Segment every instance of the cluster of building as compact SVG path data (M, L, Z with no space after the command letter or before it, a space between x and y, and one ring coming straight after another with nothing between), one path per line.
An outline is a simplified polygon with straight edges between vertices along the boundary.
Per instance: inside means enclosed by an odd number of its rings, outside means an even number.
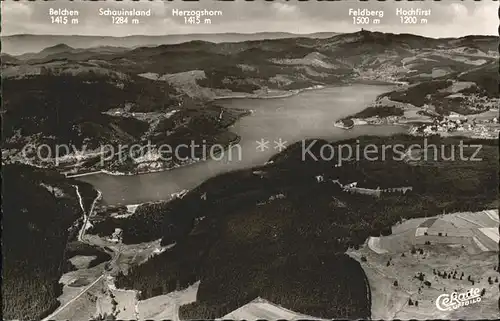
M374 117L362 118L351 118L355 125L367 125L365 124L374 125L391 125L396 124L403 123L407 120L405 116L389 116L385 117L373 116Z
M362 69L355 68L355 70L359 75L359 79L363 80L374 81L378 81L392 83L400 85L404 85L407 83L398 80L398 75L408 72L404 67L393 64L385 63L380 65L377 69L369 68L361 70Z
M110 242L115 243L120 243L122 240L122 229L118 228L115 228L115 230L112 234L110 239L109 240Z
M475 94L465 95L461 93L457 93L452 95L448 96L449 98L456 97L462 98L464 101L460 103L461 107L465 107L471 111L480 112L486 111L497 107L500 101L496 98L492 98Z
M360 194L369 195L376 197L380 197L382 193L398 193L405 194L413 189L411 186L397 187L392 188L380 189L380 186L375 189L357 187L357 182L354 182L349 184L343 185L343 190L347 192Z
M468 117L454 113L449 114L451 115L440 118L435 118L431 124L424 124L413 127L410 131L411 134L426 134L430 135L435 134L445 135L453 133L454 134L459 134L476 138L497 138L500 130L500 126L498 126L498 117L494 117L490 119L477 120L476 118Z
M341 187L343 191L351 193L355 193L359 194L370 195L376 197L380 197L382 193L398 193L405 194L413 190L413 186L406 186L389 188L381 189L379 186L375 189L358 187L356 182L346 184L342 184L338 179L332 179L331 182ZM320 183L324 182L324 178L321 174L316 177L317 182Z

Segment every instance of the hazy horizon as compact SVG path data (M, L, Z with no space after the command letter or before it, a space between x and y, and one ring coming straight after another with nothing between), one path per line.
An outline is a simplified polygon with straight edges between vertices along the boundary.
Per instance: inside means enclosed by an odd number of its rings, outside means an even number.
M355 2L349 1L327 2L288 2L281 1L267 2L225 2L201 0L197 2L160 1L152 2L66 2L55 1L39 2L1 2L2 14L2 36L8 36L28 34L61 36L66 35L118 37L137 36L154 36L237 33L239 34L272 33L308 34L333 32L338 33L350 33L358 31L363 27L368 30L390 33L407 33L432 38L457 38L470 35L498 36L498 1L464 1L456 0L424 2ZM100 8L115 10L151 10L151 16L139 17L139 24L112 24L110 16L100 16L98 12ZM210 16L211 24L186 24L183 17L173 15L172 10L206 10L222 11L220 16ZM384 12L379 25L355 25L348 13L350 9L366 9ZM396 8L431 10L431 15L421 17L428 19L425 24L402 24L395 12ZM52 24L48 13L50 9L64 8L79 11L78 24Z
M101 37L116 38L139 37L154 37L177 36L202 35L216 35L231 34L252 35L270 33L268 34L278 33L294 35L300 35L327 34L329 33L334 34L344 34L355 33L361 31L361 28L360 30L349 32L322 31L307 33L297 33L286 31L270 31L248 32L206 32L184 33L154 34L156 35L142 34L133 34L120 36L91 34L46 34L26 33L10 34L7 35L3 34L0 37L27 36L47 36L68 37L72 37L76 36L81 37ZM418 36L426 38L440 39L453 38L461 38L473 36L496 37L500 37L496 34L469 34L453 37L435 37L406 32L387 32L374 30L370 30L370 28L364 28L365 31L374 32L379 32L387 34L394 34L396 35L405 34Z

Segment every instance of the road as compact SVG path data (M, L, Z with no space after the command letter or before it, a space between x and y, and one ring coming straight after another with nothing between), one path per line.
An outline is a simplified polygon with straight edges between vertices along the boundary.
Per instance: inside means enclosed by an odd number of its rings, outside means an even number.
M85 242L83 238L85 234L88 221L91 215L98 200L102 198L102 194L99 190L98 192L97 190L98 194L94 200L88 213L87 215L86 213L83 205L83 201L77 185L74 185L76 190L77 198L78 196L80 206L83 212L84 218L82 226L80 231L78 234L78 241Z
M77 295L66 303L58 308L53 313L42 320L43 321L54 320L56 315L65 308L79 298L84 294L93 286L102 279L105 275L106 274L103 274L100 276Z
M77 198L78 196L80 206L82 210L84 217L82 227L78 235L78 241L80 241L92 245L84 240L85 233L87 224L90 217L98 200L102 197L102 193L98 190L98 194L94 200L87 215L83 205L83 201L79 190L78 185L72 185L75 187ZM41 321L54 320L56 315L84 294L90 289L98 282L104 277L106 276L106 272L102 274L73 298L55 310L55 311Z

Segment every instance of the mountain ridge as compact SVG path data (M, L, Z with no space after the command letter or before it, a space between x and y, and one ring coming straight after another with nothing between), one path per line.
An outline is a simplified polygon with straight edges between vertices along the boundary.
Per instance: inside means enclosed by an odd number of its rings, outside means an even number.
M117 47L122 47L133 48L141 46L152 46L164 44L175 44L182 43L194 40L205 40L217 43L226 42L240 42L254 40L300 38L325 39L339 35L352 33L326 32L320 32L301 34L286 32L273 32L239 33L228 32L226 33L201 33L185 34L151 35L107 36L91 35L64 35L42 34L22 34L2 35L2 52L14 55L19 55L34 52L38 52L47 47L51 47L60 43L64 43L76 49L85 49L109 45ZM428 39L443 40L465 39L471 37L479 37L488 39L497 37L493 35L470 35L459 37L435 38L412 34L402 33L401 35L411 35Z
M198 133L214 134L228 144L238 138L226 129L235 118L229 113L228 123L217 125L216 116L222 110L209 102L221 97L247 97L286 96L308 88L344 84L360 81L372 81L399 84L421 84L417 87L402 87L387 95L391 100L409 104L422 109L434 108L442 115L451 111L469 114L479 113L488 109L488 98L494 98L497 92L494 82L496 75L493 65L498 59L495 38L470 37L448 40L428 38L416 35L363 31L347 34L341 34L327 38L303 38L261 39L239 42L218 43L196 40L178 44L163 44L152 47L145 46L132 49L108 47L89 49L75 49L67 44L48 47L25 61L3 55L2 78L4 82L4 144L19 143L16 132L23 136L40 134L56 136L55 143L60 139L97 144L113 142L122 143L140 140L159 128L165 132L154 132L170 142L181 143L184 138L179 134L187 129L195 140ZM68 112L55 92L62 86L82 95L62 95L66 104L80 107L78 112ZM17 95L21 88L37 95ZM137 130L131 132L124 127L135 124ZM183 118L191 123L180 127ZM25 111L33 118L25 117L21 111ZM453 82L461 83L459 87L451 86ZM54 124L56 119L62 120L58 126ZM102 96L92 94L98 89ZM173 119L165 116L175 112Z
M67 35L33 34L18 34L3 36L1 37L3 46L2 52L14 55L19 55L32 52L37 52L47 47L53 46L59 43L65 43L70 46L78 49L96 47L107 45L132 48L139 46L146 46L166 44L171 43L171 44L187 42L193 40L213 39L218 43L228 41L247 41L253 39L265 39L294 38L298 36L314 38L315 37L323 38L332 36L338 33L330 32L326 32L298 35L292 33L282 32L264 32L260 33L205 33L183 34L161 35L132 35L120 37L91 35Z

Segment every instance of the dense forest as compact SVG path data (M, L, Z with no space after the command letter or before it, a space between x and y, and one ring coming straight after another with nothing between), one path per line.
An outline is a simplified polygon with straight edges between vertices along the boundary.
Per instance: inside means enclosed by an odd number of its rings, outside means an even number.
M317 141L307 158L302 160L302 146L298 144L273 157L267 165L224 174L206 181L183 197L167 203L146 204L139 207L134 215L124 219L106 218L96 223L90 232L108 236L117 228L123 229L123 242L128 244L162 239L162 245L176 245L116 278L116 286L140 290L142 299L181 289L201 280L196 302L180 308L181 318L200 319L220 317L259 296L297 312L325 318L369 319L371 300L366 277L359 264L344 254L349 247L357 247L371 235L388 235L392 225L405 218L432 216L443 212L479 210L498 206L498 141L463 139L463 144L481 144L480 161L443 161L438 158L458 146L460 138L427 137L428 142L441 146L426 159L410 162L397 158L402 155L391 147L383 159L346 161L339 167L341 159L321 160L321 149L349 145L353 151L373 143L377 146L423 144L420 137L397 135L390 137L362 137L335 143ZM2 76L2 148L19 149L24 143L89 145L96 148L104 144L154 143L176 146L190 142L227 145L238 140L238 136L228 131L228 127L247 112L227 109L183 93L184 85L252 92L256 89L301 89L318 84L325 85L352 81L364 71L384 72L387 65L401 66L404 58L413 58L418 53L429 58L412 61L412 74L388 76L413 84L386 94L391 100L421 106L431 103L441 115L452 111L469 112L459 99L446 99L449 93L442 91L456 80L476 83L460 93L478 95L482 99L498 97L497 60L489 58L489 63L470 71L470 64L440 54L441 49L452 50L465 46L488 52L496 48L497 38L434 39L404 34L396 35L364 31L324 39L282 39L219 44L197 41L182 44L140 48L103 55L95 54L93 63L70 53L30 62L11 58ZM5 165L2 169L4 184L3 199L3 314L6 319L40 319L57 307L61 286L58 282L61 274L73 268L67 260L77 254L97 256L89 265L93 266L110 259L109 253L75 241L83 219L74 185L78 184L86 212L97 194L91 186L67 179L53 172L21 165ZM334 180L373 189L406 186L413 187L410 193L383 193L378 197L345 192ZM174 74L193 70L203 71L206 78L194 80L175 75L184 84L177 88L165 81L155 81L138 76L143 73ZM383 107L363 110L358 116L402 114L400 108ZM106 164L106 169L133 170L138 165L128 158L123 162ZM439 67L446 69L446 75L432 80L429 74ZM126 116L105 114L112 108L119 108ZM84 170L97 166L97 157L82 166ZM476 147L465 147L465 157L475 154Z
M76 191L71 181L56 173L23 165L2 165L3 185L9 188L3 188L2 253L2 313L4 319L40 319L47 315L59 305L57 298L61 293L63 286L58 282L65 268L65 257L66 245L69 239L74 237L79 227L73 225L83 214L76 196ZM85 190L93 190L90 186L84 183L79 183L82 189L81 194Z
M484 95L490 98L498 98L499 93L498 82L498 66L497 62L493 62L482 67L466 73L459 75L458 79L461 81L470 81L475 83L474 89L476 93Z
M297 312L327 318L369 318L370 302L366 294L365 276L358 264L343 254L348 247L358 247L369 236L387 235L391 233L390 227L404 218L432 216L443 212L479 210L498 206L498 159L496 141L482 141L483 146L477 157L483 161L458 160L446 162L434 158L434 154L414 165L394 158L390 151L385 160L352 162L339 167L332 166L331 161L322 161L313 157L302 160L300 144L294 145L273 158L273 163L265 166L221 175L205 182L182 198L171 202L165 212L163 230L163 244L177 243L172 249L131 270L129 274L117 276L117 286L138 289L145 298L184 288L201 280L196 303L181 307L180 312L183 318L211 318L220 317L259 296ZM367 136L335 143L365 146L369 144L407 146L417 143L423 144L422 138L404 135L397 135L390 137ZM368 195L346 193L330 179L338 179L344 183L355 181L364 188L412 186L412 193L384 193L378 198ZM430 137L429 144L434 143L446 149L459 144L461 138L448 138ZM312 154L319 157L318 153L325 141L320 141L312 150ZM465 147L463 155L469 157L475 152L475 147ZM463 139L463 145L474 145L479 141Z
M433 81L426 81L422 82L410 87L403 91L394 91L390 93L384 95L388 96L391 100L404 103L408 103L421 108L424 104L428 104L432 101L429 95L433 95L437 94L440 89L443 89L448 87L452 84L452 80L435 80Z
M106 74L88 71L72 75L48 70L40 75L15 78L6 78L3 82L3 124L2 147L13 151L18 150L27 143L37 146L43 145L49 148L40 148L37 155L34 149L27 148L27 154L21 157L34 157L37 163L45 158L44 166L53 165L50 161L69 152L80 150L89 152L96 148L108 152L104 157L87 155L78 171L89 171L103 169L128 172L137 170L137 159L146 153L147 149L131 151L129 147L135 144L156 146L163 145L172 147L164 150L162 167L172 167L201 156L201 148L195 149L195 155L191 155L189 148L180 148L178 155L172 152L177 146L196 144L207 146L208 151L213 144L225 146L238 141L239 137L228 129L238 118L249 113L248 111L227 109L205 101L180 94L165 82L159 82L137 76L121 74L117 72ZM137 113L148 113L149 122L142 117L133 117ZM123 114L104 113L118 107ZM116 152L119 147L122 153L110 153L111 145ZM83 63L72 67L86 69ZM62 164L62 169L69 164ZM155 119L153 127L151 119ZM69 65L64 67L71 70Z
M65 75L46 74L18 79L3 79L3 107L5 111L4 120L3 139L8 138L21 128L21 135L26 136L38 133L55 137L54 143L73 143L79 148L85 138L90 138L93 144L116 142L129 142L132 137L136 139L146 131L148 127L147 123L131 118L117 118L101 113L111 108L122 107L127 103L132 103L132 111L159 110L165 110L176 102L173 97L174 91L165 85L160 85L152 81L139 77L133 79L117 80L94 73L81 74L77 76ZM23 95L18 94L23 91Z
M116 227L122 229L122 242L125 244L134 244L156 240L161 238L163 234L162 226L163 218L169 205L167 202L161 202L159 203L143 204L137 207L133 215L122 218L114 218L110 216L106 216L101 220L94 221L93 225L87 232L90 234L96 234L102 236L111 236Z
M402 116L404 115L404 111L400 108L392 106L384 106L380 107L369 107L360 112L356 113L348 118L366 118L378 116L379 117L398 116Z

